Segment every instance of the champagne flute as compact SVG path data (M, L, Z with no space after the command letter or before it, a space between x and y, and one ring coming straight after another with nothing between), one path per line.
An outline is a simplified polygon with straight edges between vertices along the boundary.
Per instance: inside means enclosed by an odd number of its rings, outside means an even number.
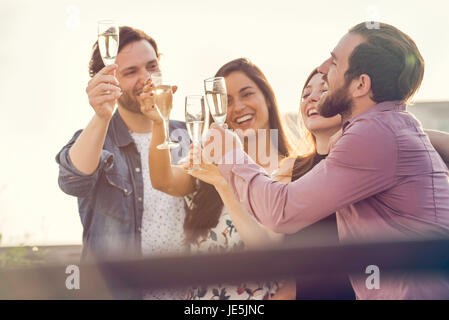
M105 66L110 65L114 63L118 52L119 42L119 29L117 25L114 21L110 20L102 20L98 22L98 44L101 57Z
M161 72L155 72L150 75L154 86L152 90L155 98L155 103L158 111L160 115L164 121L165 137L165 142L157 146L158 150L175 148L179 146L179 144L171 141L169 134L169 118L172 107L173 101L173 97L172 86L168 84L164 83Z
M216 123L222 126L225 124L227 113L227 95L225 79L222 77L212 77L204 80L204 84L207 103L210 111L213 118Z
M208 120L207 122L208 113L204 101L204 97L201 95L190 95L185 97L185 119L188 132L194 146L195 147L201 146L201 137L206 133ZM199 170L206 171L198 165L195 161L192 168L185 171L190 172L194 170Z

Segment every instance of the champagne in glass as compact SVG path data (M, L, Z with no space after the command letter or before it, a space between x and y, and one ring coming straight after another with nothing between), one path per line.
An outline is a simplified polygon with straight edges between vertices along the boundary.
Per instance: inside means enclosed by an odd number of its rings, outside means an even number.
M103 20L98 22L98 44L100 53L103 61L106 66L110 65L114 63L118 52L119 42L119 29L115 22L111 20Z
M190 95L186 96L185 103L185 117L187 129L192 142L195 147L201 146L202 135L205 134L206 126L208 122L207 119L208 114L204 101L204 97L200 95ZM194 170L203 170L195 160L193 167L186 172L190 172Z
M152 91L155 98L155 102L158 112L164 121L165 139L164 143L157 146L158 149L168 149L175 148L179 146L179 144L171 141L169 134L169 118L171 110L172 110L173 98L172 86L163 82L162 75L159 71L151 74L151 78L154 85Z
M173 98L172 87L169 85L159 85L158 87L157 85L153 91L154 96L155 94L155 104L157 105L158 111L161 117L165 120L169 120L169 118L172 108Z
M204 80L205 91L207 103L212 116L215 122L223 126L226 120L227 110L227 95L225 79L222 77L215 77Z

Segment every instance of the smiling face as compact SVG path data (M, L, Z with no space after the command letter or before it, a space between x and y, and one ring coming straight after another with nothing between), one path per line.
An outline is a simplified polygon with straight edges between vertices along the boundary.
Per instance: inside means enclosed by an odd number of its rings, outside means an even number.
M363 37L357 34L348 33L339 42L332 52L330 57L318 68L319 72L325 74L324 79L328 86L328 93L321 101L318 107L320 114L326 117L331 117L340 114L350 113L353 105L353 99L352 94L354 90L352 83L346 83L345 74L348 69L349 63L349 58L355 48L364 41Z
M267 103L263 93L256 84L242 72L238 71L234 71L225 77L228 99L227 125L234 130L239 129L243 131L252 132L252 130L248 131L246 130L250 129L256 130L261 129L269 129L269 116Z
M146 40L138 40L130 43L123 47L118 54L115 62L118 66L117 75L118 80L123 93L117 102L124 108L134 113L141 113L139 104L137 97L142 91L145 81L150 77L151 73L160 71L157 55L151 44Z
M327 84L323 79L323 75L317 72L310 80L305 87L301 101L300 108L301 115L304 122L305 127L314 134L315 134L321 131L337 131L341 126L341 115L336 115L330 118L326 118L320 115L317 108L319 102L322 96L324 96L327 92Z

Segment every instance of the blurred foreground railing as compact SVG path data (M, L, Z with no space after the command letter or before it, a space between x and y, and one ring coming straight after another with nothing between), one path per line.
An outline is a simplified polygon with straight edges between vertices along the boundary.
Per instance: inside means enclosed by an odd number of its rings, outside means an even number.
M353 273L364 274L367 266L372 265L378 266L382 274L389 272L405 271L428 274L449 272L449 240L425 240L427 241L321 246L290 248L283 248L255 251L246 251L221 255L180 256L110 261L94 264L82 264L77 260L28 268L0 270L0 299L106 299L111 298L108 287L105 282L104 274L112 275L120 287L128 289L147 289L167 287L187 287L192 285L216 283L229 283L254 280L270 280L303 277L326 276ZM66 270L69 265L79 266L80 289L68 289L66 283L68 276Z

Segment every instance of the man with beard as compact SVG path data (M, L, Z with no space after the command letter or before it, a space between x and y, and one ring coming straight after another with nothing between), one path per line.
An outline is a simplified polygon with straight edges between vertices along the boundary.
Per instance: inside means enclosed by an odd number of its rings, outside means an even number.
M185 216L184 200L164 194L152 188L149 175L148 154L153 123L141 111L139 100L144 86L152 73L159 71L159 52L155 40L141 31L128 27L120 27L118 52L115 63L105 67L101 58L97 41L94 45L89 67L91 77L86 90L90 104L96 113L85 129L78 131L56 156L56 160L59 165L59 185L64 192L77 197L80 215L83 227L83 259L93 259L98 260L118 258L133 258L151 254L165 254L183 251L183 224ZM172 138L179 141L183 148L172 149L172 158L175 163L183 157L183 151L188 151L189 141L183 122L170 121L170 129ZM126 290L126 284L118 282L117 277L105 270L114 296L120 298L139 298L139 294L132 290ZM153 299L179 299L184 297L178 292L160 292L146 296ZM113 110L118 101L118 109Z
M276 232L294 233L337 211L339 239L345 243L354 243L378 241L402 241L429 238L447 238L449 234L449 190L448 169L429 141L418 121L406 111L406 103L420 86L424 72L424 61L417 47L411 38L393 26L381 23L379 29L369 29L362 23L349 30L318 70L325 75L329 86L327 94L319 105L320 113L327 118L341 113L343 120L343 133L327 157L301 178L287 185L273 181L242 150L235 135L228 130L215 126L215 130L210 130L206 149L213 150L215 159L222 159L218 167L248 211L263 224ZM447 277L433 275L419 276L403 272L393 275L380 275L380 288L371 289L366 286L366 276L352 275L351 282L358 299L449 299L449 281ZM233 150L223 150L224 145L235 139L237 147Z

